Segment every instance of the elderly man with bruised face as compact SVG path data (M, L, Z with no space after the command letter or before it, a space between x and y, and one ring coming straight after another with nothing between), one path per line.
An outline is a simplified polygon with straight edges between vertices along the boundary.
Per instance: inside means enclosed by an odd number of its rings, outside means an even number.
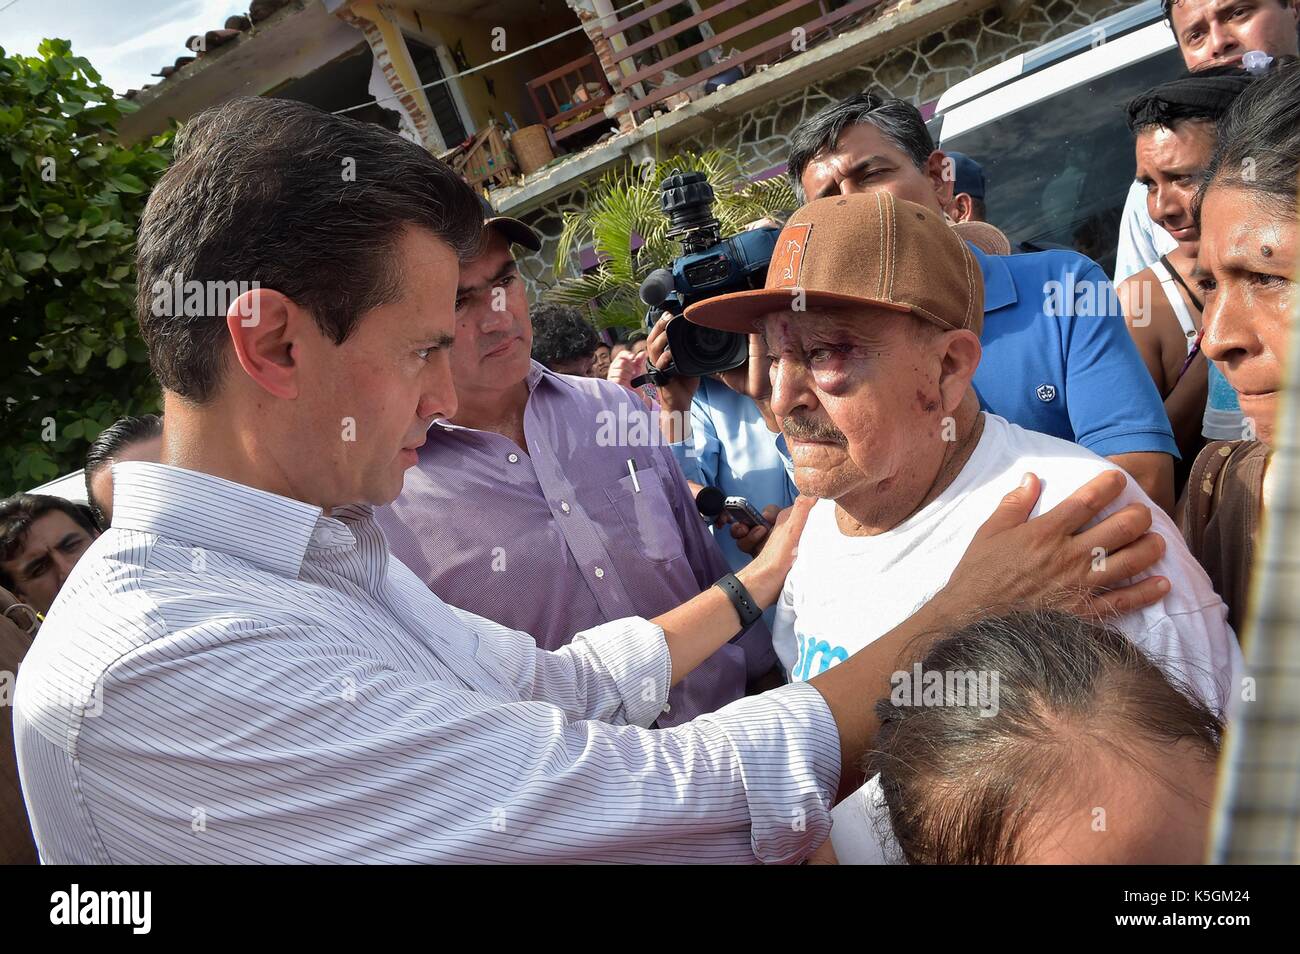
M970 384L981 357L982 283L974 255L941 216L932 210L880 193L820 198L793 214L779 237L764 289L713 298L687 308L687 320L736 333L761 329L771 362L772 405L791 451L800 494L817 497L777 608L774 644L793 682L811 679L846 664L943 587L964 548L1001 498L1030 471L1044 477L1044 507L1113 465L1077 445L1023 429L981 409ZM1196 691L1213 710L1225 713L1242 659L1222 603L1165 513L1157 512L1152 525L1167 548L1156 570L1173 581L1173 591L1157 604L1117 619L1117 627ZM838 806L832 837L842 859L863 861L883 858L865 823L864 793ZM1130 477L1120 502L1150 502Z
M1011 256L987 254L970 242L984 285L982 342L985 354L974 383L981 405L1025 428L1073 441L1117 464L1134 477L1148 495L1169 512L1174 508L1173 459L1178 451L1161 401L1124 326L1123 314L1109 281L1096 263L1074 251L1054 250ZM954 185L948 158L935 145L918 109L909 102L868 90L827 107L795 128L791 136L789 174L798 194L808 198L885 192L941 214L951 201Z

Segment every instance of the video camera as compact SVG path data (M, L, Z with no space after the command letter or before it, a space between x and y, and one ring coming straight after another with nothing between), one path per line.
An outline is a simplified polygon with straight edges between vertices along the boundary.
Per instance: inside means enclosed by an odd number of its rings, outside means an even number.
M661 184L661 208L671 225L667 236L679 238L683 253L669 268L656 269L641 283L639 296L649 307L644 321L648 331L665 311L672 315L666 329L673 359L665 370L649 365L643 379L662 385L675 376L696 377L740 367L748 358L747 336L703 327L681 318L686 306L723 294L763 287L780 229L767 227L745 231L722 241L719 223L711 212L715 194L704 173L687 171L668 176Z

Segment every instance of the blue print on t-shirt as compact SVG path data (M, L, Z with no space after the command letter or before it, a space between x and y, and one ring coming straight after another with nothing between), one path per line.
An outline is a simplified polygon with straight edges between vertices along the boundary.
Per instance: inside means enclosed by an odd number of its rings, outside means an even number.
M799 635L799 655L792 676L794 680L804 681L827 670L833 665L846 660L849 654L843 647L832 647L827 641Z

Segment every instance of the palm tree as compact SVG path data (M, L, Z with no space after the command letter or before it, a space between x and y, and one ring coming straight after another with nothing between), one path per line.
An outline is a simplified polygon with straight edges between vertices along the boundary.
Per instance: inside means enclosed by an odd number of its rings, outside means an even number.
M590 192L584 210L566 214L556 253L557 282L543 297L559 303L591 307L598 327L640 327L646 311L637 294L641 281L655 268L666 267L681 253L676 241L667 237L668 223L660 210L660 182L669 175L693 170L706 174L716 196L713 212L724 236L735 234L750 222L766 217L782 217L798 206L792 186L784 175L754 183L747 178L737 156L716 149L701 153L683 152L667 160L647 160L608 172ZM572 267L574 250L590 243L599 262L591 272L564 274L566 265ZM643 243L634 249L637 238Z

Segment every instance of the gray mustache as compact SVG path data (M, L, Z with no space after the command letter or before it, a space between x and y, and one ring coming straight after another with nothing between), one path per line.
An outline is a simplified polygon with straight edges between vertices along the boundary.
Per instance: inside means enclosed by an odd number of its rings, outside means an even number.
M811 421L807 419L788 417L782 420L782 428L788 438L799 440L818 441L824 441L833 443L843 447L847 447L847 438L839 429L828 423Z

